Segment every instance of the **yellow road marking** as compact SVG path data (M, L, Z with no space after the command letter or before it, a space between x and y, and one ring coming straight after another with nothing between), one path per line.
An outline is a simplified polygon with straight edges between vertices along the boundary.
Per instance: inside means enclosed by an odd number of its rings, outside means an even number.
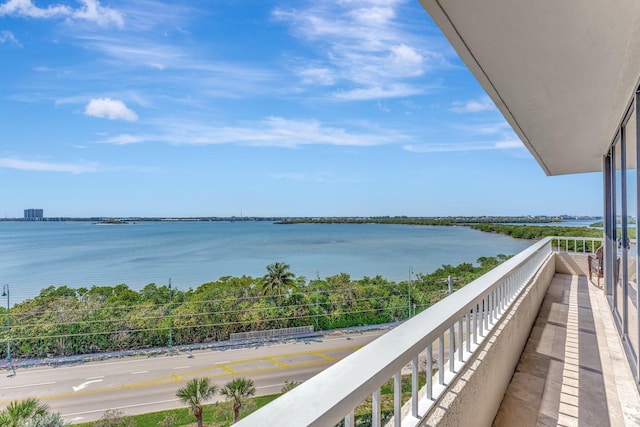
M230 373L231 374L236 374L237 372L231 369L224 365L222 365L221 368L226 371Z
M321 358L327 360L331 362L334 362L338 360L338 359L333 358L325 355L319 352L311 352L310 354Z
M279 366L284 368L288 368L289 366L286 364L278 360L277 360L273 357L269 357L265 359L269 361L270 361Z

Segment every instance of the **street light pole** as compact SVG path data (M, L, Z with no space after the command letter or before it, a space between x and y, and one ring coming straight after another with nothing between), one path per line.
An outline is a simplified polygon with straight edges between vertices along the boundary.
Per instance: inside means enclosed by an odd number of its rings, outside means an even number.
M5 284L3 287L3 291L2 296L7 296L7 331L8 335L7 340L7 361L11 362L11 332L10 309L10 294L9 285Z
M169 290L169 310L168 310L170 318L169 333L169 347L172 347L173 342L172 339L172 327L173 323L172 310L172 290L171 279L170 277L168 286Z

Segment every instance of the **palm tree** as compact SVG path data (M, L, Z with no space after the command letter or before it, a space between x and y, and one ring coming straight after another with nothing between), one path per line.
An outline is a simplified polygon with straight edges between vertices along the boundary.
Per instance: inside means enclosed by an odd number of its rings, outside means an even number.
M10 427L17 427L36 416L44 416L48 414L49 410L48 405L40 402L35 398L29 398L20 401L16 400L12 401L0 414L0 425Z
M227 383L221 391L221 394L225 396L227 401L233 401L234 423L238 421L241 408L249 397L255 395L256 389L252 380L243 377L239 377Z
M278 300L281 296L282 290L287 290L295 286L294 275L290 270L290 266L283 262L275 262L275 263L267 266L267 274L264 276L263 281L262 290L264 295L270 294L274 292L278 293Z
M189 406L193 414L197 420L198 427L203 427L202 418L203 409L202 406L203 402L211 398L217 391L217 386L211 383L210 379L206 377L202 378L194 378L176 392L176 395L181 401Z

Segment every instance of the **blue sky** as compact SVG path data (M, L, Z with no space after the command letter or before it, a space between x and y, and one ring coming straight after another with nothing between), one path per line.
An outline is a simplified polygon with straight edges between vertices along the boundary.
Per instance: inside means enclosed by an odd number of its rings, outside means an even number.
M165 2L153 0L0 0L0 182L0 216L20 217L24 208L44 208L46 216L199 216L460 215L601 214L602 179L600 174L546 177L417 1L393 0L335 0L313 1L230 0Z

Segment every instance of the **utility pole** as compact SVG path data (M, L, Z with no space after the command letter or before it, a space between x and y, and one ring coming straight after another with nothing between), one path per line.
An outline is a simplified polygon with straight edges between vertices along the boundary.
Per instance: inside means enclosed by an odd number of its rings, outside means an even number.
M169 347L172 347L173 343L172 336L172 328L173 324L172 309L172 289L171 278L169 278L169 286L168 284L169 292L169 306L168 310L170 318L169 333Z
M316 331L319 331L319 318L318 320L319 312L319 293L318 289L319 279L319 273L317 270L316 275L316 314L315 319L316 327Z
M408 300L409 318L413 317L412 316L412 310L411 295L412 275L412 267L409 267L409 274L408 293Z
M7 327L7 361L11 363L11 330L10 307L10 294L9 285L5 284L3 287L3 291L2 296L7 296L7 321L6 319Z

